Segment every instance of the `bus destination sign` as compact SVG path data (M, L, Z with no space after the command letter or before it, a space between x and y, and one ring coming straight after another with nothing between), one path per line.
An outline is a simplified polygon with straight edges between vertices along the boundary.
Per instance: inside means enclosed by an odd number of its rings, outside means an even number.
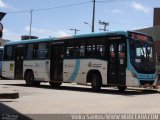
M150 40L148 36L143 35L135 33L131 33L130 36L130 38L135 39L142 41L149 41Z

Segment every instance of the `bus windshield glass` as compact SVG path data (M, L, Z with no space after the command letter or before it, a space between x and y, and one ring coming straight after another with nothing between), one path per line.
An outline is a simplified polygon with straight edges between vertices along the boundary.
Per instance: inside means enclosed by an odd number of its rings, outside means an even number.
M156 69L155 66L155 61L154 46L153 42L152 37L141 34L134 33L130 33L129 35L130 47L131 64L132 64L138 72L143 73L154 73Z

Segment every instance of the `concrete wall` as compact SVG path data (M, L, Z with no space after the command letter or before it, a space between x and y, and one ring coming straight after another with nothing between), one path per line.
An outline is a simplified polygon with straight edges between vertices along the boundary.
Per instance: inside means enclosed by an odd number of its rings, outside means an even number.
M145 33L153 37L153 40L156 41L160 40L160 26L156 26L154 27L147 28L136 30L134 31L136 31Z
M153 22L153 26L157 26L160 25L160 8L154 8L154 15Z
M1 39L0 37L0 46L4 46L5 43L11 41L9 40Z

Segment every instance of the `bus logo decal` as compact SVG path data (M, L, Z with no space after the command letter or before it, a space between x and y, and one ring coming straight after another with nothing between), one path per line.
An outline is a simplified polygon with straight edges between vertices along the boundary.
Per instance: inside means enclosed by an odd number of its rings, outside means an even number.
M88 67L92 67L92 63L91 60L88 64Z
M10 71L13 71L13 68L14 66L12 62L10 65Z
M78 74L78 72L80 68L80 59L76 59L76 64L73 72L70 78L71 81L74 81L76 78Z

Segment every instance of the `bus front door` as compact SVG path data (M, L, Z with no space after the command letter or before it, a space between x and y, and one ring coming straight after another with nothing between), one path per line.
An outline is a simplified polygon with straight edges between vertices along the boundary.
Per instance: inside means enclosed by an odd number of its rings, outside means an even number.
M58 45L54 45L54 43L51 47L51 63L50 67L51 66L50 71L50 75L51 81L54 81L52 82L57 81L62 81L63 79L63 60L64 46L60 44Z
M15 79L23 79L23 67L24 53L24 46L22 45L17 45L15 48Z
M125 41L114 40L116 41L110 41L109 48L109 52L108 67L108 71L107 76L108 74L107 80L108 85L112 85L125 86L126 84L126 46L124 42Z

